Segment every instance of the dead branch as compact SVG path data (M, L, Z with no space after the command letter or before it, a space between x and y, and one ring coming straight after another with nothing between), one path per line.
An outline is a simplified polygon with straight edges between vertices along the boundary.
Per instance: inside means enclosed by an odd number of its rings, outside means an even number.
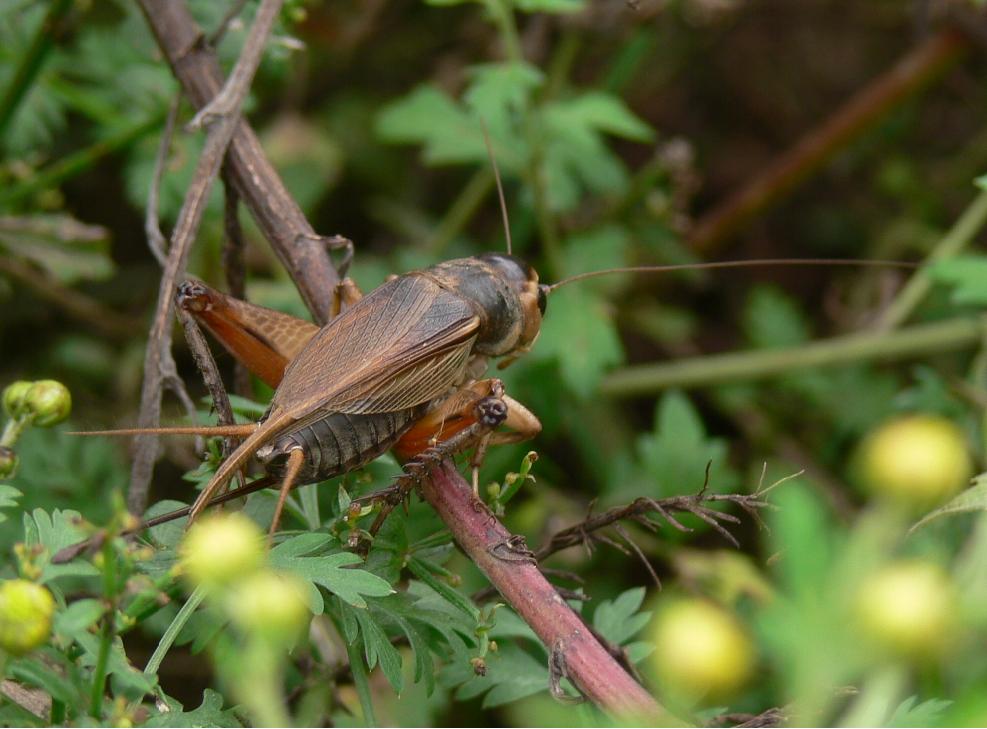
M219 171L239 121L239 111L256 68L273 20L283 0L263 0L237 67L236 83L227 88L229 112L216 117L209 131L191 183L185 197L172 238L159 288L157 305L146 348L138 428L154 428L160 421L162 388L168 371L175 369L171 354L171 327L174 293L178 278L182 275L190 248L201 223L212 185ZM153 467L158 451L158 435L143 434L135 437L130 488L127 499L128 508L134 513L142 513L146 505Z

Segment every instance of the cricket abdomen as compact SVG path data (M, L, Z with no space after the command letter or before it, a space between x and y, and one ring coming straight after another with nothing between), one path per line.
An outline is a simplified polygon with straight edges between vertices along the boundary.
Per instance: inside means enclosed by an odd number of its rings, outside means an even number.
M310 483L325 480L362 467L391 448L426 411L427 403L416 407L395 412L368 414L333 413L315 422L277 437L272 443L258 450L257 455L271 473L280 474L290 450L300 448L307 457L298 483Z

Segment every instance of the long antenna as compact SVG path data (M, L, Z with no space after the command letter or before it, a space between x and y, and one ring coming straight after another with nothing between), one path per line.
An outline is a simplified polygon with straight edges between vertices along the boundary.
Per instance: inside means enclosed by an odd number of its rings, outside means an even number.
M576 274L544 287L547 292L551 292L560 287L574 282L599 276L617 273L652 273L691 270L781 266L844 266L897 268L915 270L920 264L900 261L865 259L860 260L844 259L755 259L746 260L710 262L632 267L620 267Z
M512 255L512 241L509 223L509 218L503 189L501 179L492 144L486 123L481 116L480 121L485 143L493 170L495 178L499 199L500 206L507 245L507 253Z

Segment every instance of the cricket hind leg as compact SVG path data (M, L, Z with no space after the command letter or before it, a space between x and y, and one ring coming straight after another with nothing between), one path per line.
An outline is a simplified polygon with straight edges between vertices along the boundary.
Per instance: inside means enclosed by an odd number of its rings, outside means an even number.
M297 483L306 459L304 451L300 448L293 448L289 452L284 475L280 489L277 503L268 534L269 543L273 539L274 533L277 531L288 495Z
M471 383L451 395L415 424L395 446L394 452L403 463L404 474L397 478L370 530L371 535L375 535L395 506L403 502L412 488L419 484L431 468L447 457L451 457L475 447L476 451L472 459L474 496L478 497L478 468L489 445L517 443L534 437L541 429L541 423L528 409L505 394L502 382L496 378ZM514 432L497 432L499 426L506 426Z

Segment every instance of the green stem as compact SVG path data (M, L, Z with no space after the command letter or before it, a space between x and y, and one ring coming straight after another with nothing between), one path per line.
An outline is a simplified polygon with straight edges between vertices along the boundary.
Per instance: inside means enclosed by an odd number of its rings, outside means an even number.
M150 678L156 676L163 660L180 632L192 615L202 602L205 596L205 591L201 588L197 588L191 595L176 615L174 619L160 639L159 643L144 669L144 675Z
M495 179L492 169L485 167L477 171L469 180L432 234L425 247L433 255L441 254L452 239L459 234L476 213L488 195L494 188Z
M965 248L987 221L987 190L980 193L957 220L951 229L938 243L925 261L926 263L955 256ZM893 329L904 323L928 292L932 285L932 281L924 265L913 276L906 286L900 291L893 302L885 310L875 326L879 329Z
M631 366L613 372L604 379L600 389L605 394L616 396L651 394L668 387L693 387L764 378L812 367L839 365L875 359L889 360L930 353L939 353L971 347L979 341L985 327L981 320L967 317L917 325L896 331L859 333L822 340L791 348L710 355L662 363Z
M111 606L104 616L98 653L94 669L93 682L91 692L91 716L97 719L101 719L103 702L108 674L108 664L110 651L115 635L115 609L118 590L116 575L116 557L112 539L106 539L102 550L103 564L103 586L104 596Z
M20 184L0 194L0 205L10 206L40 191L58 186L63 182L91 168L101 159L119 150L127 147L159 126L165 117L162 112L111 137L61 159L55 162Z
M0 138L2 138L20 103L32 85L36 76L40 70L46 57L58 39L61 22L63 17L72 5L72 0L53 0L46 16L37 29L30 46L22 58L20 65L0 101Z
M319 529L321 522L320 511L318 497L318 484L310 484L299 489L299 495L305 520L310 530L314 531Z
M29 424L27 419L12 418L8 421L0 438L0 447L12 448L16 443L23 431Z
M373 699L369 684L368 675L361 652L358 647L357 641L349 642L344 639L352 677L363 710L365 724L370 727L379 726L374 712Z

